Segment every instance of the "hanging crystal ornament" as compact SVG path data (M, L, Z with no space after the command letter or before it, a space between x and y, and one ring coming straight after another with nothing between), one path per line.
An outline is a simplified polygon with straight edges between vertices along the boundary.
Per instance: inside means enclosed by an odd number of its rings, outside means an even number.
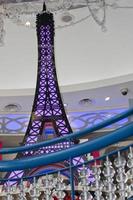
M62 181L65 179L63 179L61 174L59 172L56 180L55 192L54 193L57 197L59 200L63 200L65 196L64 190L66 189L66 186L64 182Z
M132 183L128 186L127 193L127 199L130 199L130 197L133 197L133 183Z
M4 192L5 190L5 196L4 194L5 200L13 200L13 197L12 188L9 183L6 187L5 185Z
M18 196L19 200L26 200L26 193L30 192L29 191L28 188L24 186L24 183L22 179L21 179L20 183L18 187L20 192L19 192Z
M18 185L12 185L11 187L12 195L18 195L20 191L19 190L17 186Z
M31 188L29 192L30 196L32 200L38 200L38 198L41 194L39 185L36 180L36 177L33 178L33 184L32 182Z
M62 8L63 10L67 10L70 9L70 8L72 5L73 4L71 0L62 0Z
M52 200L52 192L54 188L56 183L55 182L55 177L54 179L53 175L47 175L45 176L40 178L39 180L40 190L44 192L45 199L48 200Z
M82 191L81 195L80 196L81 199L85 200L89 200L93 199L93 198L89 191L90 187L89 186L89 180L88 182L89 179L88 170L84 165L83 168L80 172L79 174L80 176L79 175L80 180L79 185Z
M127 164L127 166L129 169L127 172L128 179L133 179L133 148L131 147L130 146L129 150Z
M127 174L128 180L128 187L127 192L128 196L127 194L128 198L133 196L133 147L130 147L129 150L127 163L127 167L129 168L126 174Z
M106 19L106 5L107 7L105 0L97 0L99 1L92 0L91 2L88 0L86 0L86 3L89 11L91 15L95 21L99 26L101 26L102 31L104 31L105 33L106 29L105 25Z
M113 182L114 180L115 171L113 167L112 166L112 162L110 161L108 156L107 155L106 160L104 164L104 168L102 172L105 178L104 183L104 190L106 195L106 199L111 200L113 199L114 200L117 198L115 194L116 188L116 187Z
M120 155L122 154L119 152L118 151L118 156L114 161L114 165L115 165L117 169L117 173L116 177L117 185L118 190L117 191L119 195L119 199L124 200L126 199L127 194L127 190L128 188L126 183L127 181L127 176L125 172L126 161L124 157Z
M2 197L3 196L5 192L4 193L3 187L4 186L0 185L0 197Z
M93 169L95 180L94 184L95 190L95 196L96 200L104 200L103 196L102 195L103 184L101 180L101 171L100 166L96 164L96 160L95 163L93 167Z
M61 6L60 0L56 0L48 1L50 0L45 0L45 4L47 5L47 10L50 12L55 12L62 9L62 4ZM63 0L61 0L61 1L62 1Z

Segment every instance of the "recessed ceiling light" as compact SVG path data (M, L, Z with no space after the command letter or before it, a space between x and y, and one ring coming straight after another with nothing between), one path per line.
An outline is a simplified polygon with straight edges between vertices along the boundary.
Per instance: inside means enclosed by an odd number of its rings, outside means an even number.
M109 101L110 99L110 97L106 97L105 100L105 101Z
M81 99L79 102L80 105L87 105L85 106L92 104L92 99L88 98L83 98L85 99Z
M27 21L25 24L25 26L30 26L31 25L30 21Z
M3 110L7 112L17 112L21 110L21 106L19 104L13 103L9 103L11 104L7 104L6 107L5 105Z
M64 12L66 13L63 13L61 17L61 21L65 23L72 23L74 19L74 16L68 12Z
M69 105L66 103L64 103L64 107L67 107Z

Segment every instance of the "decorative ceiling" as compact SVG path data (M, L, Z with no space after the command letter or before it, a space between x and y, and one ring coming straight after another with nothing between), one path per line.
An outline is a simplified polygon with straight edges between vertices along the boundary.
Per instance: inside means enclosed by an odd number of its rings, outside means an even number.
M94 16L88 8L85 0L72 0L68 1L58 0L46 0L47 5L49 10L54 9L55 23L56 28L55 41L56 66L60 87L64 97L64 101L69 104L69 110L91 110L107 108L128 107L128 99L133 97L132 85L133 77L133 66L132 68L133 59L132 55L133 49L132 41L133 29L131 23L133 16L133 9L129 9L128 7L132 8L133 2L132 0L121 0L117 1L113 0L106 0L106 5L113 5L107 7L106 14L106 23L107 31L101 29ZM39 13L42 8L43 1L34 1L27 2L16 0L12 5L10 0L6 2L11 4L3 4L1 0L0 14L1 13L0 17L4 16L4 29L6 33L4 39L4 46L0 48L0 58L1 62L0 69L0 96L5 98L4 102L5 104L21 102L21 100L18 96L22 97L22 102L29 96L33 98L36 80L37 66L37 46L35 24L35 13ZM85 98L94 99L94 103L85 108L78 104L79 101ZM121 95L120 90L125 87L129 87L129 92L126 97ZM105 102L105 97L111 95L111 101ZM67 9L62 8L64 2ZM99 1L98 0L94 2L100 2L100 6L103 0ZM4 105L0 104L0 109L2 109ZM15 97L14 100L6 97ZM21 106L25 110L24 105Z

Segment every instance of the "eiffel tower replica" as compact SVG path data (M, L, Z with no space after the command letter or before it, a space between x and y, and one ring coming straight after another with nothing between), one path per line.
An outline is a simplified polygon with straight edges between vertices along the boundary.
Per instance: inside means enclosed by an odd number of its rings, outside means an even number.
M37 31L38 47L38 73L36 89L34 101L31 115L29 123L22 145L31 145L40 141L63 136L72 133L72 130L67 118L61 96L58 83L55 65L54 48L54 23L53 14L46 11L45 3L44 2L43 12L37 15L36 27ZM16 159L19 159L23 157L31 156L59 151L70 147L70 145L75 145L76 141L71 143L66 141L62 143L40 149L36 151L25 152L23 153L18 153ZM35 174L39 171L40 172L42 168L30 170L22 171L24 170L14 171L5 175L10 179L22 178L27 175ZM47 166L43 167L46 169L52 168L52 170L58 169L68 166L68 161L62 163L58 163L53 166ZM75 165L83 162L85 160L81 157L73 159Z

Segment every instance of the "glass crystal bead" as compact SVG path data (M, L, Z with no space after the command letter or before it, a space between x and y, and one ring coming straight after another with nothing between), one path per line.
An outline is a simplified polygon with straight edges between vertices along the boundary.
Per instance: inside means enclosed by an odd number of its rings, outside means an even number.
M40 192L39 190L35 188L36 189L31 189L30 191L30 195L34 197L39 197L41 193Z
M107 192L112 192L112 193L116 191L116 186L112 183L113 184L108 184L104 186L104 190Z
M53 175L48 175L48 180L52 180L53 182Z
M16 186L12 186L11 189L12 192L15 193L17 189L17 187Z
M47 189L43 192L49 196L51 195L51 190Z
M80 185L85 186L83 185L88 185L89 184L87 179L81 179L80 184Z
M112 162L108 160L106 160L104 164L106 166L112 166Z
M113 167L111 166L109 166L103 169L103 175L106 177L113 177L115 173L115 171Z
M114 164L118 169L120 167L124 167L126 165L126 161L124 157L122 156L119 157L114 160Z
M14 199L12 195L7 195L6 198L8 200L13 200Z
M86 176L88 173L86 169L84 169L80 171L80 176L86 177Z
M128 193L127 192L122 190L123 191L118 191L118 192L120 196L122 200L124 198L125 200L128 195Z
M103 182L104 186L109 185L107 184L112 184L113 183L113 179L111 178L109 179L105 179Z
M128 186L127 191L129 194L130 196L132 194L133 196L133 184L132 184Z
M21 192L18 196L19 198L19 200L26 200L25 194L24 196Z
M93 199L92 195L88 192L84 193L83 191L80 196L80 200L93 200Z
M125 173L121 174L119 173L116 177L117 182L121 183L120 182L126 183L127 181L127 175Z
M100 200L104 197L102 197L102 192L98 190L95 191L95 196L98 197L100 197Z
M59 191L65 190L66 189L66 185L64 183L60 182L58 182L56 186L56 190Z
M111 194L106 194L106 200L112 199L110 200L116 200L117 198L117 196L113 193L109 193Z
M128 195L128 193L126 189L125 190L121 189L118 189L118 194L122 197L127 197Z
M128 169L129 168L133 168L133 159L129 159L127 162Z
M126 174L128 178L128 179L132 179L133 177L133 168L131 169L129 169Z
M62 191L60 191L56 193L57 198L62 199L64 199L65 195L66 194Z
M101 173L101 169L99 167L95 167L94 166L93 171L95 175L100 175Z
M98 183L95 181L93 184L93 186L97 189L95 190L101 191L102 191L102 190L104 186L104 185L102 181L98 181Z
M129 159L133 159L133 149L132 151L128 153L128 157Z

